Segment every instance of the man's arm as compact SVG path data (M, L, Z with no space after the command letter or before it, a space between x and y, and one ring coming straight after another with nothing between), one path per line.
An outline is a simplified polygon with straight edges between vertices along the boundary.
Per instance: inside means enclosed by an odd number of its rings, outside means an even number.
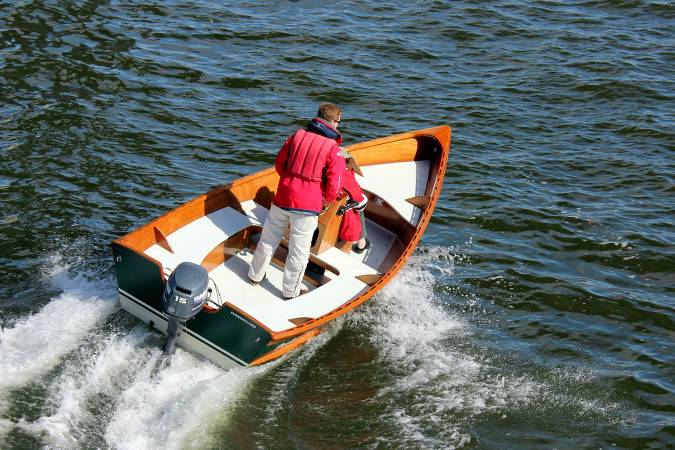
M345 164L345 160L338 145L335 145L331 150L327 161L326 174L326 180L324 192L324 200L326 203L330 203L336 199L341 186L342 180L346 169Z
M286 163L288 159L288 155L291 141L293 136L290 136L284 143L279 151L275 161L275 167L276 171L280 176L286 169Z
M359 204L363 202L365 197L360 186L355 178L354 172L350 169L346 169L344 173L343 178L341 185L342 189L346 191L352 200L358 202Z

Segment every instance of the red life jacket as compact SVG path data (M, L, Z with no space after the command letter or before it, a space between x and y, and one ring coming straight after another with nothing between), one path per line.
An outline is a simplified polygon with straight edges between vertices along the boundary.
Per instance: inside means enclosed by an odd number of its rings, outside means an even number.
M342 140L338 132L325 122L317 118L309 124L318 123L321 127L318 132L308 126L312 131L301 129L297 131L285 141L278 154L275 163L275 167L280 176L279 182L273 203L282 208L320 213L323 208L323 200L329 203L336 200L345 168L345 161L341 153L338 142ZM322 130L331 137L321 133Z
M340 227L339 234L339 238L344 241L356 241L360 239L362 234L362 227L358 211L351 209L344 214ZM365 197L357 181L356 182L354 171L350 169L346 169L344 178L343 179L342 190L349 196L351 200L361 203Z

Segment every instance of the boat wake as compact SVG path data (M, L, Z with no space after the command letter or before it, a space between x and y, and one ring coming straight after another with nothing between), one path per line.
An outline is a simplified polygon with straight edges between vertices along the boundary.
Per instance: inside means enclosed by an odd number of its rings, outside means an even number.
M493 420L505 422L515 416L529 415L545 409L563 407L574 410L576 416L589 418L593 414L609 414L618 410L617 405L580 386L580 376L587 381L594 374L577 369L533 367L511 355L487 349L491 346L481 344L481 329L472 323L475 319L483 327L486 323L485 312L475 298L465 300L463 308L455 308L458 299L449 299L438 279L452 275L457 257L448 248L428 247L411 258L405 269L382 291L378 301L360 311L351 318L354 324L366 326L372 344L377 350L378 364L390 378L385 386L378 391L375 401L383 408L379 421L384 424L397 423L398 434L381 435L377 440L386 447L400 445L423 448L460 448L473 442L472 429L480 421Z
M257 374L257 370L247 371L236 369L225 371L215 366L179 349L172 356L168 366L153 376L156 360L162 357L160 350L153 349L151 357L138 367L118 398L110 422L105 431L105 442L115 448L185 448L188 442L193 446L200 447L207 445L210 435L209 430L212 425L226 419L230 406L234 404L248 381Z
M158 360L164 357L158 348L157 342L151 343L150 356L134 371L130 381L119 395L109 424L105 430L104 443L115 448L129 449L162 448L172 449L191 448L215 448L221 446L219 435L224 424L232 423L232 416L250 389L255 389L256 382L271 371L275 372L274 379L286 381L275 385L273 395L266 399L267 403L261 418L265 425L252 433L263 433L268 425L274 425L276 408L283 402L288 384L311 357L317 349L330 340L330 331L312 340L301 352L294 352L287 356L261 367L250 367L225 370L178 348L166 367L155 373Z
M262 400L251 412L260 427L249 432L255 442L270 442L270 436L286 436L288 401L306 388L302 383L331 351L330 346L355 330L376 350L371 368L378 371L378 385L371 399L379 416L359 419L378 422L382 433L366 437L383 446L458 448L473 443L472 429L481 421L505 421L513 416L551 415L550 409L566 409L570 415L592 419L595 414L616 415L615 422L626 421L618 412L621 408L587 386L594 373L580 369L535 367L490 349L481 333L486 321L480 299L458 299L446 292L442 279L453 276L457 259L448 248L426 247L412 258L404 270L366 306L335 322L301 349L267 365L226 371L179 348L168 360L160 350L162 337L120 311L112 282L100 283L59 273L53 279L62 292L35 314L17 321L0 332L0 414L11 419L0 419L0 447L22 447L19 443L58 448L206 448L218 446L223 433L240 434L227 424L238 424L234 414L245 413L252 398ZM28 403L30 411L15 413Z
M13 405L13 397L18 389L28 386L37 386L42 387L68 356L72 352L80 346L82 341L89 333L118 307L116 297L111 282L93 282L83 275L72 277L68 274L68 267L60 264L50 264L51 269L47 275L48 281L62 292L34 314L14 321L0 331L0 410L2 414ZM16 424L8 419L3 419L0 423L0 444ZM22 419L17 423L24 423L26 419Z
M50 383L43 415L32 423L20 422L17 427L55 448L168 448L185 448L187 442L197 446L206 445L210 421L222 421L229 405L236 400L237 394L250 378L258 372L255 368L243 375L239 370L224 371L179 349L166 363L166 367L157 372L158 362L164 357L158 346L158 336L139 325L126 335L110 335L93 346L80 348L77 356L68 361L59 376Z
M115 448L122 449L206 447L216 445L211 429L228 422L233 408L250 383L262 374L285 363L289 358L284 358L262 367L251 367L226 371L179 348L170 358L161 353L161 336L120 311L113 281L92 282L86 275L70 277L67 267L58 267L49 276L49 281L62 292L34 314L15 321L0 331L0 415L10 418L0 418L0 447L45 446L52 448ZM286 380L312 353L312 348L317 348L330 339L330 333L325 333L307 345L294 362L280 372L289 371ZM17 413L26 404L30 405L30 411ZM280 402L284 394L281 385L278 392ZM266 420L274 420L271 411Z
M81 347L76 355L64 364L62 372L49 386L44 415L32 424L24 425L24 429L41 438L58 448L70 448L87 443L92 444L102 433L99 424L107 424L112 418L112 407L116 398L130 380L130 374L147 363L151 356L151 351L143 351L142 344L149 338L149 333L139 328L125 336L113 335L105 337L92 345Z
M370 330L369 339L378 350L378 361L391 376L391 382L378 392L376 401L384 406L380 420L384 423L396 423L400 434L379 437L380 443L386 446L404 442L416 447L461 447L472 440L466 425L467 419L485 412L498 410L510 404L528 402L533 398L539 387L529 379L510 375L492 374L483 358L447 345L455 340L458 344L471 338L472 330L465 317L451 313L434 291L437 281L434 271L450 275L453 269L453 256L439 259L439 255L448 255L448 248L431 248L430 253L416 254L408 265L381 293L377 304L355 317Z
M50 275L50 281L62 292L34 314L14 322L0 332L0 414L12 419L0 419L0 447L13 447L26 442L58 448L84 447L89 448L183 448L187 439L196 445L208 439L207 429L210 420L221 420L243 386L263 369L247 369L245 374L238 370L225 371L180 349L169 360L160 352L161 337L134 320L128 321L120 311L113 282L93 282L85 276L70 277L66 267L60 267ZM31 411L17 413L27 401Z
M265 395L265 403L260 420L262 420L264 426L260 427L254 434L258 442L263 442L269 437L265 435L267 430L283 425L281 422L280 413L285 407L295 383L301 378L301 372L305 370L315 356L341 329L345 318L338 318L332 322L326 330L312 339L299 350L292 352L278 361L273 361L273 374L269 377L271 385Z
M77 348L83 338L96 325L117 308L117 300L111 285L90 282L83 277L69 278L64 267L59 267L52 275L52 280L63 292L35 314L17 321L10 326L0 330L0 352L3 356L0 360L0 395L5 394L10 390L35 381L55 368L66 354Z

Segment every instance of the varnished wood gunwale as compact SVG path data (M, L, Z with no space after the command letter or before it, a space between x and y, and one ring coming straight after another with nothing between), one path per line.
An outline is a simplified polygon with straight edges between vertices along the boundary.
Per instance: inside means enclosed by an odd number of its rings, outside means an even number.
M199 196L176 208L114 241L126 244L126 246L142 253L156 243L154 228L158 228L167 236L184 226L200 218L220 209L228 206L240 211L242 202L260 197L259 205L268 207L274 192L279 178L273 167L242 178Z

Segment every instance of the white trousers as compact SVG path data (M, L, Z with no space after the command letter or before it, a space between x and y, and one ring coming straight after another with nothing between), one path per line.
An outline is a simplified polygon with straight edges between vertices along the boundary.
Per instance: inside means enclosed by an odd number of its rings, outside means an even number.
M272 205L263 227L263 231L257 246L248 274L250 279L258 282L263 279L271 259L279 244L289 224L291 228L290 235L288 254L285 264L283 279L283 296L288 297L294 297L299 295L301 283L308 261L312 237L318 223L318 215L304 215L284 210L276 206Z

